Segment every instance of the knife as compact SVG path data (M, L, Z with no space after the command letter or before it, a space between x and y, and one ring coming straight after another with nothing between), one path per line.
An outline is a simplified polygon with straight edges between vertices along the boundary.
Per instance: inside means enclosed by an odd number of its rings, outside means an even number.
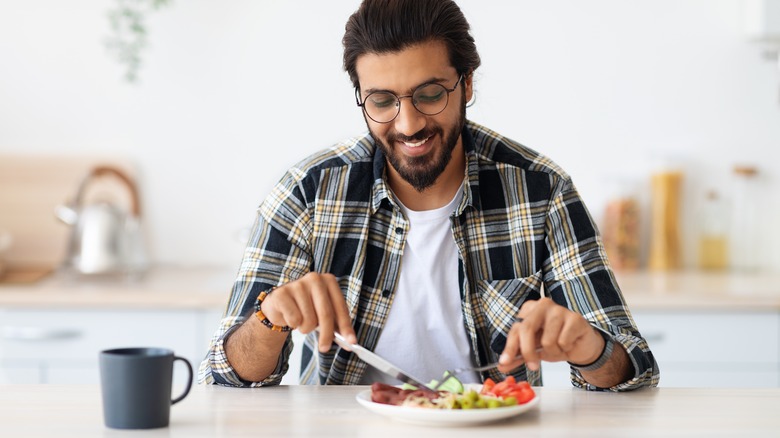
M412 377L407 373L403 371L385 359L360 345L349 343L343 336L338 333L334 333L335 343L343 348L356 354L362 360L385 374L405 383L412 385L422 390L437 393L424 384L418 379Z

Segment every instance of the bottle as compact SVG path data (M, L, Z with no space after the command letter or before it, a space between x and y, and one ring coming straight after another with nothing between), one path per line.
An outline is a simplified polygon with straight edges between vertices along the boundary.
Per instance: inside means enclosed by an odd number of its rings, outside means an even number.
M750 271L758 269L760 253L760 239L758 223L758 202L757 197L758 181L758 170L755 166L743 165L738 165L733 167L733 208L732 212L730 265L732 269L740 271Z
M701 227L699 231L698 242L698 252L699 268L707 270L723 270L729 265L728 238L729 231L728 226L728 212L723 200L716 191L710 190L706 196L701 211L700 223Z
M681 267L680 203L683 173L676 170L667 170L654 173L651 177L651 218L649 268L656 271L673 270Z

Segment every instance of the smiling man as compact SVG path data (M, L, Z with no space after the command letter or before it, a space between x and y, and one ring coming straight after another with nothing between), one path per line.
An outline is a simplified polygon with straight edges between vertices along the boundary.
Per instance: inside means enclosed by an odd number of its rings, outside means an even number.
M344 66L355 87L355 96L370 133L309 157L287 172L260 208L225 315L200 370L200 381L235 386L260 386L279 383L287 368L292 345L291 329L307 334L302 357L301 383L362 384L388 380L351 353L332 344L334 330L425 380L439 378L442 370L500 361L500 367L462 377L464 382L478 382L488 377L501 381L508 373L539 386L541 361L569 361L573 385L589 389L627 390L659 383L658 367L648 346L634 324L610 268L597 231L570 177L547 157L466 119L466 104L473 98L473 75L481 62L466 19L455 2L444 0L365 0L347 23L344 38Z

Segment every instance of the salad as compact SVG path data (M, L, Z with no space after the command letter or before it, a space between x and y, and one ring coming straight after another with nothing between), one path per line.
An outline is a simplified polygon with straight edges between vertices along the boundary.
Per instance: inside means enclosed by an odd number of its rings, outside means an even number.
M498 383L489 378L486 379L479 391L473 390L465 390L461 382L445 374L446 381L436 393L419 389L410 385L398 387L376 382L371 387L371 401L378 403L400 406L437 409L491 409L528 403L536 396L528 381L517 382L513 375ZM438 383L433 381L426 386L433 387Z

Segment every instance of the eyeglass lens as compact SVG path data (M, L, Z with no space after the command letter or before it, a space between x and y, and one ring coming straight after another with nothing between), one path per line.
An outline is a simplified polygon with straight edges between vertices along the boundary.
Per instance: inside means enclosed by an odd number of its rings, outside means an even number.
M440 113L446 108L448 101L449 90L442 85L435 83L421 85L414 92L411 97L412 103L418 111L426 115L435 115ZM398 114L400 110L400 98L391 92L380 91L369 94L365 99L364 104L365 111L370 118L379 123L385 123L393 120Z

